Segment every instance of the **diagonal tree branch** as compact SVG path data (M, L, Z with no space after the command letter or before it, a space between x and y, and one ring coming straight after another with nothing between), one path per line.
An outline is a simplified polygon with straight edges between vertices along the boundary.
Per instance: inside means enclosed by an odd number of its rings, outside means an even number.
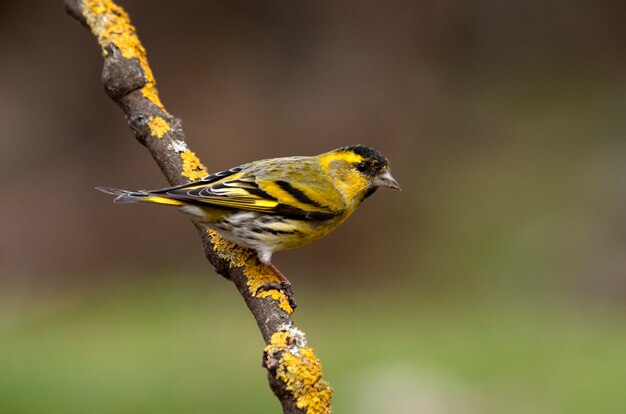
M102 79L107 95L121 107L135 136L150 152L170 184L175 185L198 179L207 175L207 170L197 157L187 146L180 119L168 113L160 100L153 75L147 61L146 54L127 13L111 0L65 0L66 11L90 30L100 44L104 60ZM282 405L284 413L331 413L330 403L332 388L322 378L321 363L307 344L305 336L291 321L293 310L285 294L277 290L257 292L259 287L268 282L276 282L276 276L266 267L260 264L255 253L225 240L201 224L194 223L202 240L207 257L218 273L232 280L255 318L266 345L262 365L267 369L270 386Z

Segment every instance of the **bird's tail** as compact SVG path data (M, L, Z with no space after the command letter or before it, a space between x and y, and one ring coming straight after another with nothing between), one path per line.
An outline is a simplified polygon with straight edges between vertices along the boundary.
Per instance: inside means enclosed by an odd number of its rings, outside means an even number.
M148 191L130 191L106 187L95 187L95 189L105 193L117 196L114 200L115 203L132 203L141 202L161 204L176 206L184 205L184 202L160 195L154 194Z

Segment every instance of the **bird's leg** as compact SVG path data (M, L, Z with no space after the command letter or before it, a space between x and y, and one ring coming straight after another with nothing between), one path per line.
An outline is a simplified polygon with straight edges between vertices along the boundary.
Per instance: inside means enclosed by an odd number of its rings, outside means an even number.
M291 282L284 276L276 266L271 263L267 265L270 270L280 279L283 286L288 288L291 286Z
M288 299L291 307L295 309L297 305L292 293L291 286L291 282L270 262L267 266L279 279L280 283L272 282L265 283L258 288L256 294L262 291L275 290L280 290L284 292Z

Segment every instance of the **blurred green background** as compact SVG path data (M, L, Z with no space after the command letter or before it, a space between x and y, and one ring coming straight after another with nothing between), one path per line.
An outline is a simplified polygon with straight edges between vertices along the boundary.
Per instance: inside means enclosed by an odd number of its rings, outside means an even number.
M148 51L164 105L183 120L190 145L213 172L264 157L319 153L354 142L372 145L387 155L404 192L379 191L338 231L309 247L275 255L275 264L291 279L299 306L294 318L323 362L325 376L335 388L334 406L337 413L569 413L626 413L626 83L626 4L622 1L449 1L441 2L234 1L124 2ZM141 413L280 412L260 365L263 342L251 317L233 286L216 274L205 261L197 235L186 218L166 209L149 206L115 206L92 187L153 188L167 184L145 150L135 142L119 109L106 97L100 84L101 58L93 37L65 15L60 1L25 3L1 1L0 6L0 176L4 190L0 218L0 413Z

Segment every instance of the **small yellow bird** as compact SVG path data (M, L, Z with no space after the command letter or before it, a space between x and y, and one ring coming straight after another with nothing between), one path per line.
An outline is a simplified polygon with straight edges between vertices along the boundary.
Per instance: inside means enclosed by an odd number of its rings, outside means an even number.
M272 254L277 251L303 246L328 234L349 217L361 203L381 186L400 190L398 183L391 174L388 161L379 151L363 145L352 145L315 156L299 156L259 160L210 175L200 180L186 184L157 190L130 191L101 187L96 189L117 196L114 201L118 203L145 202L174 206L197 221L206 225L234 243L255 250L261 262L266 265L289 287L289 281L271 263Z

